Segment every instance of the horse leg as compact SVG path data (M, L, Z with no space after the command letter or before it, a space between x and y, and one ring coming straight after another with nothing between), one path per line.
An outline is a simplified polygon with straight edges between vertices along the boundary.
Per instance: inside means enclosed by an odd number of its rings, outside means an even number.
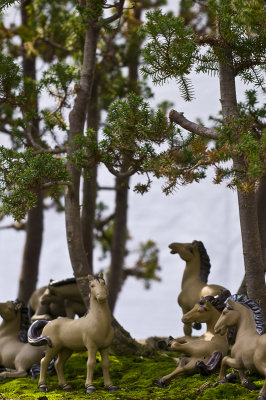
M104 385L107 390L111 392L113 392L117 390L117 389L112 383L110 378L109 369L109 360L108 356L109 352L109 348L104 349L100 350L101 357L102 359L102 368L104 381Z
M255 390L256 388L257 387L253 384L254 383L250 381L246 378L245 371L243 369L239 369L241 370L238 370L239 377L241 382L241 385L250 390Z
M46 346L46 352L45 356L41 359L40 364L40 375L38 383L38 387L40 391L45 392L49 391L46 385L46 373L50 363L53 358L57 355L58 351L58 349L54 347L50 348L51 347Z
M27 371L24 369L23 368L15 369L6 368L5 371L1 372L0 375L0 381L6 378L18 378L27 376Z
M230 367L238 370L238 371L243 369L243 366L240 360L234 359L228 356L225 356L222 360L220 372L219 377L217 384L219 384L227 382L226 375L226 371L228 367Z
M191 360L186 364L184 365L180 365L171 373L162 377L162 378L156 379L152 382L154 386L163 387L171 380L175 377L182 374L190 374L194 372L195 370L195 359Z
M86 393L91 393L95 392L96 389L93 384L93 374L96 362L96 358L97 348L95 347L90 347L86 349L88 350L87 370L87 373L85 385L86 389Z
M266 376L265 379L264 384L259 393L258 400L266 400Z
M59 354L58 352L58 357L55 363L55 367L58 378L58 383L60 388L61 388L65 391L71 391L72 389L70 385L67 382L64 375L64 365L68 358L71 356L72 352L71 350L67 349L63 349Z

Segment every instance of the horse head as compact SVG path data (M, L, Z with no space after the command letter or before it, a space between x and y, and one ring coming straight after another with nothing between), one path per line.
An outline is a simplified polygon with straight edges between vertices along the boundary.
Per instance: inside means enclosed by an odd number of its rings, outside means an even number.
M22 309L23 305L23 304L21 301L17 300L13 301L9 301L2 303L0 303L0 314L3 319L7 321L9 321L15 319L17 315L17 312Z
M237 325L239 318L239 313L236 309L236 303L232 302L232 300L228 298L227 303L229 304L225 307L220 316L214 328L215 333L217 333L223 335L226 333L227 328Z
M99 304L103 303L107 301L108 291L104 278L102 273L100 273L95 277L91 276L93 275L88 275L88 278L90 286L90 292L91 292L90 296L95 298Z
M191 261L195 255L196 255L198 250L197 241L195 241L191 243L178 243L176 242L172 243L168 246L171 250L171 254L179 254L180 257L185 261Z

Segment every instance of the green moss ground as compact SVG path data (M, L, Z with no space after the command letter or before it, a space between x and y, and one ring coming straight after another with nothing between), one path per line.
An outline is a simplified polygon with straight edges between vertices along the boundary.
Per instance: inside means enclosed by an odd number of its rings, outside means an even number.
M98 357L94 375L94 381L97 391L92 394L86 394L84 386L86 371L86 353L73 355L66 364L65 369L67 379L74 389L72 392L66 393L58 389L56 375L47 375L47 382L50 391L47 393L41 393L37 388L37 384L38 378L33 380L29 377L16 379L10 379L0 382L0 399L46 400L73 399L89 399L94 400L106 399L115 400L133 400L137 399L148 400L157 399L172 400L214 400L218 399L231 400L256 399L259 391L263 383L262 377L252 376L251 379L258 389L252 392L244 388L237 382L236 384L230 383L213 388L210 386L217 380L218 374L215 374L210 377L203 377L198 374L191 376L178 377L167 387L163 389L152 387L152 383L153 379L160 377L170 372L175 368L175 364L170 357L159 355L154 358L145 358L130 356L110 356L111 369L111 376L114 384L118 386L120 390L112 394L106 392L103 388L103 380L100 359Z

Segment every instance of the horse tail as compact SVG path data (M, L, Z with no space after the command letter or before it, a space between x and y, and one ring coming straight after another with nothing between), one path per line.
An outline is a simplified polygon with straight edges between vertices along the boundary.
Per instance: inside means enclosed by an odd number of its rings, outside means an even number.
M37 320L29 327L28 332L28 341L31 345L36 346L46 345L46 344L50 347L52 347L52 343L50 338L47 336L42 336L42 333L41 333L43 329L50 321L45 320L41 319L42 320Z

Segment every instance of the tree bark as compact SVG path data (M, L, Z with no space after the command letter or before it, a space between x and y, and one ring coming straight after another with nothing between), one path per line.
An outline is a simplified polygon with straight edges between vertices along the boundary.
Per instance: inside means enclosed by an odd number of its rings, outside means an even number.
M66 231L69 253L72 266L84 303L88 306L89 285L87 277L89 273L90 269L83 242L80 209L80 200L79 196L80 184L80 172L71 161L67 161L67 166L72 182L71 186L66 188L65 193L65 211ZM87 109L91 94L96 60L96 50L99 31L98 27L91 23L89 28L85 36L83 63L80 82L80 86L77 93L73 108L70 113L69 118L69 148L68 155L71 157L76 148L75 139L76 136L83 133Z
M27 303L33 291L35 290L37 282L39 265L40 254L42 245L43 229L43 197L40 191L37 194L37 202L36 206L28 212L26 227L26 238L24 246L24 251L19 281L18 298L26 303ZM22 60L24 76L28 77L36 81L36 58L33 56L28 56L24 47L24 43L22 43L23 49L22 53L23 55ZM27 0L21 3L21 15L22 25L26 27L28 26L28 19L27 6L31 4L31 0ZM38 140L39 130L39 126L37 118L36 118L31 121L31 135L35 141ZM29 106L34 111L38 112L38 100L37 96L32 96Z
M266 317L266 292L260 237L255 190L250 193L245 193L238 189L237 192L238 196L239 212L244 259L247 290L248 296L259 304L263 310ZM234 119L238 117L238 113L236 96L235 79L232 60L232 55L230 49L224 49L225 60L219 63L220 92L221 98L222 110L225 124L230 124ZM233 160L234 169L238 170L243 168L243 161L240 157Z
M111 261L110 272L108 281L109 295L109 305L112 313L113 313L118 296L122 286L123 280L123 271L125 252L125 248L127 232L127 219L128 197L128 190L129 178L124 178L116 177L116 189L115 214L113 234L111 250Z
M259 183L259 185L256 191L257 212L259 228L260 238L260 242L261 246L264 269L265 273L266 271L266 181L265 179L261 179Z
M82 225L82 230L83 240L84 246L88 261L89 269L89 273L93 275L93 254L94 234L95 212L96 207L97 187L97 166L90 168L89 174L89 178L85 177L83 183L83 192L82 215L81 219ZM91 97L88 108L87 125L88 128L92 128L95 132L96 139L97 141L97 136L99 121L98 98L98 83L96 77L93 83Z

